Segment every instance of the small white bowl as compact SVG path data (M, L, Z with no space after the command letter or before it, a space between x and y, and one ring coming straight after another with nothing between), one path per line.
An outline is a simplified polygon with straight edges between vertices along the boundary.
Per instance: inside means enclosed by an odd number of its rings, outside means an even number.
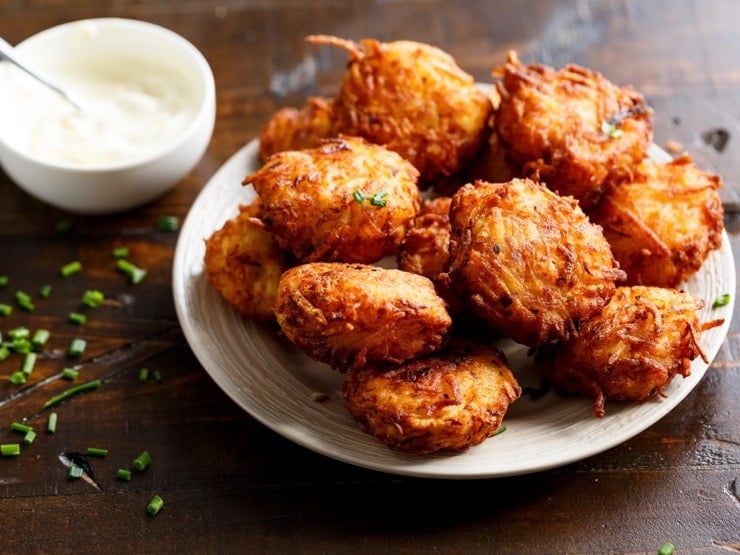
M126 210L151 201L176 185L198 162L209 144L214 128L216 107L214 78L206 59L190 42L168 29L143 21L113 18L103 18L71 22L45 30L25 40L16 47L18 56L64 89L84 107L81 112L10 64L0 64L0 161L7 174L17 185L38 199L65 210L81 213L108 213Z

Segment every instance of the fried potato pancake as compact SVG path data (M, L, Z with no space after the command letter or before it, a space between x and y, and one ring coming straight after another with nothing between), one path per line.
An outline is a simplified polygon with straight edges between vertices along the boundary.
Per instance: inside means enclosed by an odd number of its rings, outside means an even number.
M377 437L391 448L408 453L425 454L440 451L461 451L490 437L499 429L510 404L519 398L522 390L507 365L503 354L491 348L464 343L458 343L443 352L406 363L397 368L369 368L353 370L348 373L343 389L348 410L358 422L361 429Z
M522 65L514 52L510 52L507 63L493 72L501 79L496 83L501 96L501 103L496 114L494 126L514 165L528 176L539 175L539 179L560 194L573 196L586 208L593 205L610 186L630 176L633 167L642 160L652 139L652 112L646 105L643 96L628 87L618 87L597 72L571 64L558 71L541 64Z
M463 187L453 196L450 211L451 225L449 287L482 318L513 340L531 347L567 339L575 334L578 322L599 312L614 293L616 281L624 278L599 227L590 222L573 198L560 196L530 179L514 179L506 183L477 182Z
M341 371L371 363L398 363L439 350L452 323L443 300L436 294L433 284L425 277L398 270L358 264L316 262L298 266L285 272L279 282L274 308L278 322L286 337L312 358L325 363Z
M242 206L238 215L229 220L206 240L206 248L204 260L206 277L213 288L244 318L250 318L262 321L275 322L274 314L272 309L280 276L289 265L286 255L279 247L260 219L255 216L259 213L259 202L248 206Z
M605 398L620 401L643 401L664 390L677 373L685 377L690 374L691 361L698 356L707 361L699 346L702 331L721 324L721 319L701 324L695 312L704 305L702 300L690 294L673 289L642 286L620 287L602 312L581 323L577 338L537 354L538 364L546 377L557 389L593 397L595 415L603 418Z
M420 211L410 224L400 248L398 256L398 263L399 269L428 277L434 281L442 272L446 271L449 257L449 238L450 234L449 211L451 197L439 197L432 199L423 199Z
M724 215L718 190L721 186L719 177L696 167L690 156L684 155L666 164L660 164L647 159L637 167L631 180L614 188L589 215L592 220L603 227L604 235L611 246L613 254L627 274L627 284L634 284L675 287L698 271L711 251L721 247Z
M278 110L270 119L260 132L259 139L259 147L260 157L263 162L274 153L291 150L299 150L318 147L321 140L332 136L332 128L330 116L332 102L328 99L317 97L311 97L303 108L299 109L288 107Z
M279 152L271 156L262 168L244 178L244 183L253 185L263 204L262 218L280 246L302 262L333 261L372 263L386 256L396 254L408 225L419 209L420 195L417 185L418 171L396 153L353 136L327 140L315 149Z
M420 172L422 183L455 173L479 150L490 131L489 121L493 108L491 98L477 87L473 78L461 69L448 53L429 45L411 41L400 41L384 43L368 38L358 43L328 36L308 36L309 42L339 46L349 51L349 61L346 73L333 103L331 118L336 133L361 136L374 143L383 145L407 158Z

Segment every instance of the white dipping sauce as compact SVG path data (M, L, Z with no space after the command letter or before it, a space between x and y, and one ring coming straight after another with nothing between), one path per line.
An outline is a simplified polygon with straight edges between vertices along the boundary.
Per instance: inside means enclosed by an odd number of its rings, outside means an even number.
M170 68L139 59L115 58L90 56L89 60L77 60L73 66L58 68L46 75L68 93L83 107L79 112L65 100L17 68L6 63L0 76L0 132L5 142L32 158L67 166L92 168L123 164L146 157L172 143L194 119L200 101L185 76Z

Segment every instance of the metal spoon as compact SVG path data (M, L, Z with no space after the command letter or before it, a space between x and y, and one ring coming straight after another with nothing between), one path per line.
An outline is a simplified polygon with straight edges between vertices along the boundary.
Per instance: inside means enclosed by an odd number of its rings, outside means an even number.
M68 93L61 88L40 75L39 73L31 69L17 58L13 47L7 42L0 37L0 61L4 59L16 66L62 97L79 111L82 110L81 106L70 97Z

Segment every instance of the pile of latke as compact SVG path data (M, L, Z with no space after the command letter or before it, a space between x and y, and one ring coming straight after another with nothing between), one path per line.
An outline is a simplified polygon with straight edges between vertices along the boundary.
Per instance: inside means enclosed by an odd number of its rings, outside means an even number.
M482 88L441 49L410 41L383 43L370 39L357 42L315 35L309 41L344 48L350 53L346 74L334 98L310 98L305 108L283 108L272 117L260 134L260 154L265 165L242 181L256 190L256 200L206 240L205 266L209 282L242 317L278 325L281 333L308 356L346 374L343 391L348 409L361 428L395 449L411 453L463 450L495 434L522 388L494 342L504 336L531 349L542 377L560 391L591 396L596 416L604 416L604 400L641 401L661 393L677 373L687 376L693 359L701 356L700 335L722 321L700 322L696 316L704 301L677 289L721 244L723 224L719 177L698 169L687 155L663 165L646 156L652 140L652 112L638 92L612 83L598 73L572 64L558 70L538 64L522 65L513 52L493 73L495 86ZM398 269L375 265L388 256L396 258Z

